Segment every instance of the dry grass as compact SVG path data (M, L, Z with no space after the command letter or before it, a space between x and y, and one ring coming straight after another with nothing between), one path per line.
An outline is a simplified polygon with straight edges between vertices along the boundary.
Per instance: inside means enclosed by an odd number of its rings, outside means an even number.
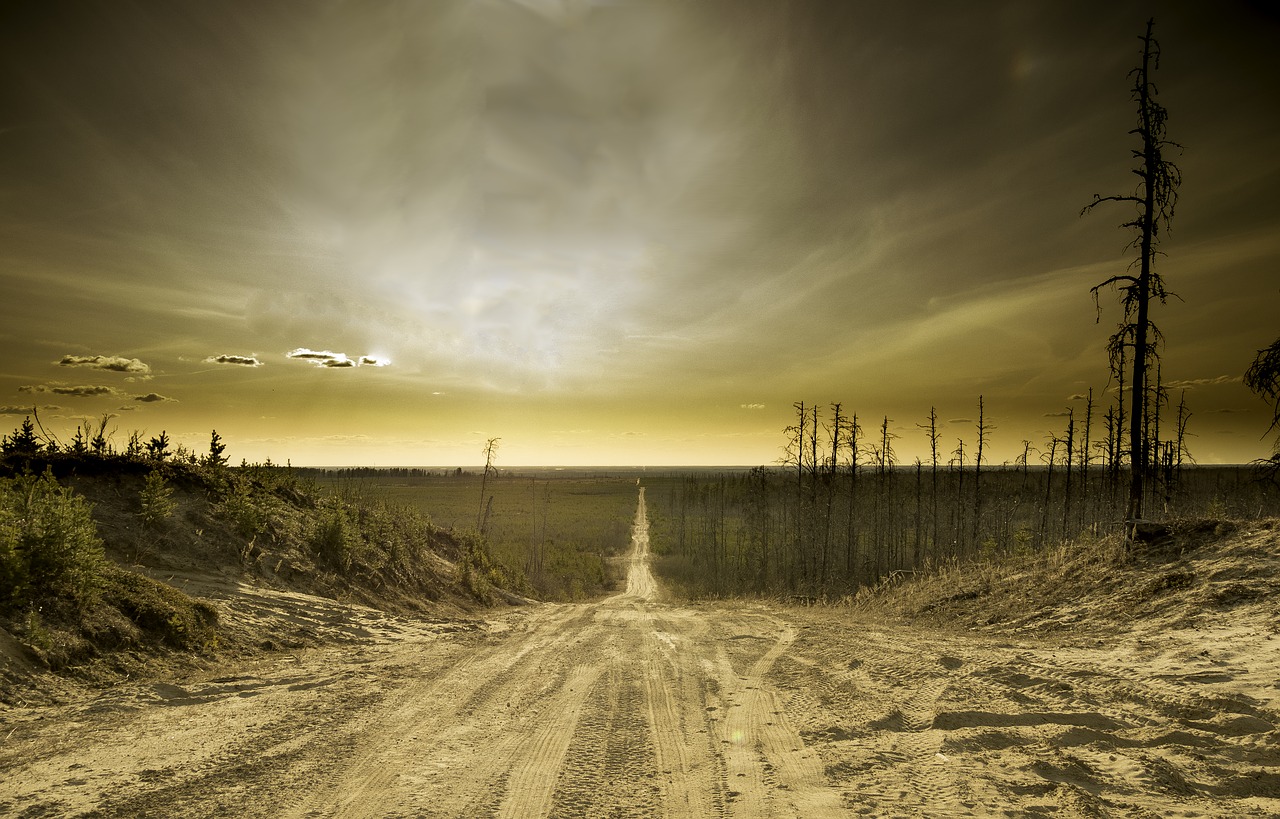
M1270 519L1258 521L1186 520L1170 524L1166 535L1128 547L1121 535L1075 540L1035 553L996 555L962 564L935 565L911 574L899 574L875 588L866 589L846 602L861 617L928 621L932 625L1042 633L1066 630L1114 629L1139 619L1159 619L1173 627L1193 625L1200 613L1247 602L1265 601L1274 606L1280 598L1280 583L1273 579L1280 564L1280 521Z

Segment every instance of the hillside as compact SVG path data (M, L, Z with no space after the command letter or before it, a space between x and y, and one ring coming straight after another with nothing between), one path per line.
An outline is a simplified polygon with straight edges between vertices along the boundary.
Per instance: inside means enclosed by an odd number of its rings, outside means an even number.
M289 470L267 466L241 468L84 456L10 457L4 462L7 536L8 562L0 561L6 594L0 595L0 703L56 697L74 681L104 684L130 677L175 673L263 652L367 636L369 624L398 612L453 623L490 604L524 600L507 589L518 585L489 562L481 544L432 525L423 515L397 506L345 498L294 477ZM58 555L56 560L21 559L24 550ZM4 568L16 560L21 573ZM91 521L75 522L86 512Z
M1266 519L1253 521L1185 520L1142 526L1134 543L1128 546L1119 535L1064 543L1045 551L995 555L965 564L938 566L916 573L900 573L876 589L865 590L853 602L860 614L909 622L992 632L1057 637L1134 631L1171 632L1225 624L1254 627L1272 635L1280 631L1280 520Z

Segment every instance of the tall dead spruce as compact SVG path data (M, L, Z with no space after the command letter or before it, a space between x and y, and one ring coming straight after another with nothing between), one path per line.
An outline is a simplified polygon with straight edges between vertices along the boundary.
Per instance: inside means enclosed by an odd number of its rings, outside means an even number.
M1104 196L1095 193L1093 201L1081 210L1082 215L1103 202L1132 203L1136 215L1120 225L1136 233L1130 247L1138 248L1138 258L1131 263L1128 273L1116 275L1090 288L1096 304L1100 290L1113 285L1119 292L1124 315L1115 333L1109 338L1108 349L1113 372L1122 379L1127 349L1132 349L1132 376L1130 380L1129 452L1131 475L1126 519L1134 520L1142 516L1146 477L1152 460L1148 415L1152 409L1151 396L1158 394L1158 376L1154 384L1150 366L1157 360L1160 332L1149 316L1152 299L1165 303L1168 292L1154 264L1162 228L1167 229L1174 213L1181 174L1176 165L1164 157L1165 150L1182 148L1165 137L1167 110L1156 101L1157 89L1151 78L1151 71L1159 65L1160 48L1152 33L1154 21L1149 19L1144 37L1141 65L1129 72L1134 81L1132 99L1137 103L1138 125L1128 133L1137 136L1141 145L1131 151L1137 165L1131 170L1141 180L1132 194Z

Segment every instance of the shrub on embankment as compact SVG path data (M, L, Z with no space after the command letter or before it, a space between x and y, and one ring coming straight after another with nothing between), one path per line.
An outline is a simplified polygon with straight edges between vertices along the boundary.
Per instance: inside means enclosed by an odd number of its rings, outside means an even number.
M399 610L439 607L463 611L501 598L518 583L485 560L481 545L465 543L432 526L422 514L388 504L347 500L298 479L289 470L270 466L227 467L221 464L114 455L9 452L0 462L0 628L17 638L40 663L55 670L75 666L118 650L208 652L227 638L214 605L193 598L158 578L192 578L214 587L246 580Z

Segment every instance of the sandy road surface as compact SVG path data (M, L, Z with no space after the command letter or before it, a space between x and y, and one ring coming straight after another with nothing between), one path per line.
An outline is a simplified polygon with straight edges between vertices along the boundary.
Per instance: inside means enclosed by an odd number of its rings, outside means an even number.
M1031 815L1239 816L1280 814L1280 735L1276 730L1276 648L1268 633L1221 634L1204 653L1190 653L1191 638L1101 646L1054 646L843 622L838 611L782 611L755 603L690 608L663 603L649 571L646 511L641 489L626 591L595 604L534 606L488 622L428 622L346 613L316 598L263 596L256 605L296 617L340 618L363 637L342 647L304 652L221 676L175 685L123 686L100 697L63 706L12 710L0 717L0 816L563 817L567 816L756 817Z

